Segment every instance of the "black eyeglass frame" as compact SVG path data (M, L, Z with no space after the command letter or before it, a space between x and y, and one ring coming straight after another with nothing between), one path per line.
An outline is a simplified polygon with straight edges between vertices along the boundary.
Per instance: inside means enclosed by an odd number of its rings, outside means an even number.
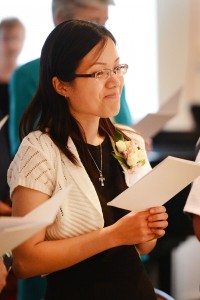
M107 79L112 76L112 72L113 73L118 76L122 76L126 74L128 69L128 64L121 64L117 66L112 70L110 69L103 69L94 73L84 74L74 74L74 77L82 77L89 78L87 77L98 79L96 80L100 79L97 77L99 73L101 73L103 71L109 71L109 74L107 78L101 78L103 79ZM124 68L125 71L124 74L119 75L117 74L117 70L122 69L120 68Z

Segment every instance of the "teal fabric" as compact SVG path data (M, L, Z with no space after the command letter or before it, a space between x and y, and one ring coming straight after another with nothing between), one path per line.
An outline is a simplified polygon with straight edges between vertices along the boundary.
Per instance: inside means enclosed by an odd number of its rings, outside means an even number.
M18 281L18 293L17 300L40 300L44 299L46 288L46 278L44 277L34 277L30 278L21 280Z
M36 59L23 65L19 67L14 71L10 81L9 88L10 114L9 115L9 136L11 152L11 155L14 156L19 146L20 141L19 140L19 136L18 132L20 120L22 115L32 98L36 91L39 79L39 68L40 60Z
M146 255L141 255L140 258L142 262L145 262L149 260L149 255L148 254Z
M21 66L16 69L13 74L10 83L9 87L10 99L10 107L9 130L9 137L11 149L11 155L14 156L19 146L19 136L18 132L20 120L25 109L31 100L35 93L38 85L39 79L39 71L40 59L36 59ZM121 99L120 111L118 115L114 119L115 122L126 125L132 125L133 123L132 117L126 100L125 88L123 88Z
M131 126L133 125L133 119L128 106L126 99L125 86L124 87L122 91L120 102L120 110L119 114L115 116L114 121L117 123L126 125Z

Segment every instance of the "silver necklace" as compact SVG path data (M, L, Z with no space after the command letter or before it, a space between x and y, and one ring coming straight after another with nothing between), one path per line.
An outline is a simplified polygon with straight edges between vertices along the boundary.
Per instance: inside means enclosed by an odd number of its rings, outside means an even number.
M88 150L89 154L93 161L99 173L99 180L101 184L101 186L104 186L105 177L103 176L102 169L102 147L100 143L100 151L101 157L100 155L101 159L101 163L100 170L97 164L90 151L89 152L89 148Z

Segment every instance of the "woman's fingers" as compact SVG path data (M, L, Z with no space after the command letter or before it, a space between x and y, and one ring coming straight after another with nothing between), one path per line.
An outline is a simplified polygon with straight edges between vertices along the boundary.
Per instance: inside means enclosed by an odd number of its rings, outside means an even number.
M156 238L158 239L159 238L163 237L165 234L165 230L163 229L153 229L151 230L155 237Z
M167 221L168 217L168 214L166 213L159 213L161 214L150 215L148 218L148 222L156 222L163 221Z
M161 237L165 235L165 229L168 225L168 220L167 222L168 216L168 215L166 212L166 208L163 206L158 206L160 207L156 207L152 208L149 210L150 214L148 218L148 225L152 232L153 233L155 234L157 238Z
M149 210L150 214L153 214L162 213L166 212L166 208L163 206L158 206L156 207L150 208Z
M160 229L164 229L168 226L168 222L165 220L163 221L153 222L149 222L148 224L149 228L154 229L158 229L156 228Z

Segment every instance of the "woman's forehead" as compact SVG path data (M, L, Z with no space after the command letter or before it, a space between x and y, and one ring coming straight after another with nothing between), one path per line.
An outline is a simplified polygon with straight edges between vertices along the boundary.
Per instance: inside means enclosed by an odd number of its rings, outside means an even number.
M108 38L107 40L103 40L101 41L88 53L86 55L82 60L80 66L88 65L86 66L89 67L90 67L94 65L103 65L107 63L111 58L114 62L118 56L118 55L115 43L111 40L113 39Z

